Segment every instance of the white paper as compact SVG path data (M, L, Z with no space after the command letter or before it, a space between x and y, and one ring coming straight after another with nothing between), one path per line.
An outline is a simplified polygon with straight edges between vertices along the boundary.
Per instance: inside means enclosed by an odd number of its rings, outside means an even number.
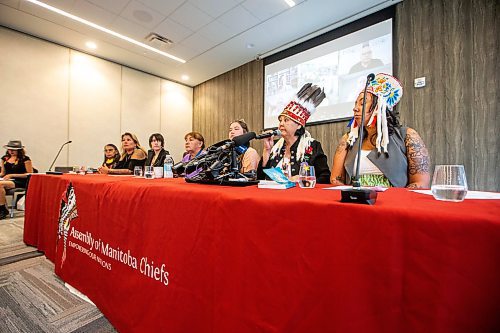
M492 192L472 191L468 191L466 195L465 199L483 199L496 200L500 200L500 193ZM411 190L412 192L429 195L433 195L431 190Z
M354 187L350 186L344 185L342 186L337 186L325 188L323 189L330 190L338 190L351 189ZM363 189L369 189L374 190L377 192L383 192L387 190L389 188L378 186L374 186L376 187L360 187Z

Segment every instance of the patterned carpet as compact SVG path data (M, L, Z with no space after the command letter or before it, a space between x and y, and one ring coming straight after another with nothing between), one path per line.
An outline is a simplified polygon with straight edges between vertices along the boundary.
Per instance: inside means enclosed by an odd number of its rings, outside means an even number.
M22 244L23 216L12 219L0 220L0 332L4 333L25 332L29 333L48 332L52 333L63 332L77 332L94 333L116 332L112 326L94 305L86 302L71 293L65 288L64 284L54 273L54 265L33 248Z

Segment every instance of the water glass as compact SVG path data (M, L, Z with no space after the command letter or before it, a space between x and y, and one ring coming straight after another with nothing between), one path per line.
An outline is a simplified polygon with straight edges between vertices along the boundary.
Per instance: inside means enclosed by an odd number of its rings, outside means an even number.
M142 171L143 171L141 166L135 166L134 171L134 176L137 177L142 177Z
M437 165L435 168L431 188L432 193L435 199L445 201L460 202L464 200L468 189L464 167L463 165Z
M145 166L144 177L144 178L149 179L153 179L154 177L154 171L153 166Z
M154 167L154 178L163 178L163 167L159 166L161 167Z
M311 166L306 163L302 163L300 167L299 174L299 178L298 182L300 187L303 188L314 188L316 183L316 179L314 166Z

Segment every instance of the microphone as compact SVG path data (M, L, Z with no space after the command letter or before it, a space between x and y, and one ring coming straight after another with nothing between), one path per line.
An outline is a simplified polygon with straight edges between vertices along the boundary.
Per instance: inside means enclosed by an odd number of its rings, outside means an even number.
M268 132L266 132L256 135L255 139L262 139L267 138L273 136L279 136L281 135L281 131L278 129Z
M51 172L51 170L56 161L62 150L65 145L72 143L72 141L70 140L66 142L60 147L60 148L52 163L49 168L48 171Z
M367 88L371 81L374 80L375 76L372 72L367 77L365 84L363 95L362 113L361 118L361 123L359 126L358 151L356 158L357 158L357 162L355 174L352 178L352 189L347 189L341 190L341 202L345 202L366 204L373 205L376 201L377 196L377 192L371 189L362 189L361 184L359 180L359 175L361 154L361 150L363 138L364 130L365 114L366 100Z
M247 132L247 133L234 137L232 140L235 146L240 146L248 144L251 140L255 139L257 135L256 134L255 132Z

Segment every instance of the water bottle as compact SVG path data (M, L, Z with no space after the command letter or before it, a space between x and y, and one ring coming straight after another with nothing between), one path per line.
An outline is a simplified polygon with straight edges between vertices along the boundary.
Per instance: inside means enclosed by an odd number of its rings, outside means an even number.
M172 169L174 162L171 156L172 155L166 155L163 168L164 169L163 176L165 178L173 178L173 173Z

